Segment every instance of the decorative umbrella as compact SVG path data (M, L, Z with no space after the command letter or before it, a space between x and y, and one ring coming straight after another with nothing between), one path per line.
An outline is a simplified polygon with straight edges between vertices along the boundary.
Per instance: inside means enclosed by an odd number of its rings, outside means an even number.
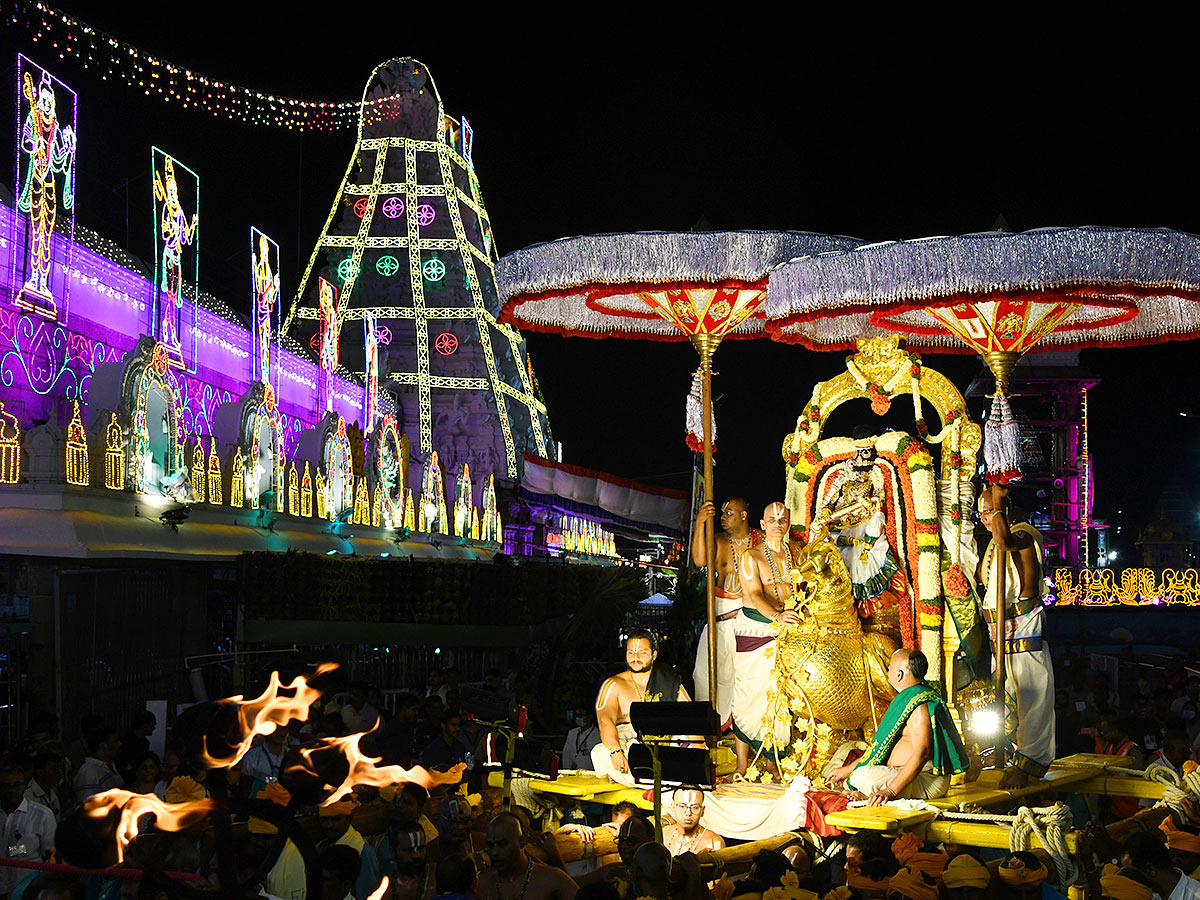
M802 344L813 349L845 349L857 339L895 330L907 334L912 349L980 353L996 380L996 394L984 432L988 482L1003 483L1019 477L1017 427L1007 402L1007 379L1019 357L1036 345L1048 350L1088 346L1126 346L1200 337L1200 237L1170 230L1086 227L1042 229L1016 234L994 232L865 245L847 251L792 260L771 272L767 303L768 329L776 340ZM1003 723L1004 642L996 641L996 694ZM997 621L1004 623L1005 559L1001 555L997 587ZM998 759L1003 760L1003 728L997 741Z
M581 236L535 245L502 257L495 271L503 305L498 319L524 329L572 336L641 338L655 340L691 340L701 357L705 501L713 501L711 367L713 355L723 338L761 337L766 321L761 310L766 297L767 273L773 266L799 255L846 250L861 243L855 238L801 232L734 231L730 232L645 232ZM709 687L714 701L716 692L716 637L714 578L715 532L707 528L707 595Z

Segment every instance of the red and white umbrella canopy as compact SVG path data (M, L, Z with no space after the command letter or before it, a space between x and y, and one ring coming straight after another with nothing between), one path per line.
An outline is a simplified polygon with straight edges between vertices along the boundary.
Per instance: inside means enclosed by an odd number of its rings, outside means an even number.
M764 334L763 306L768 271L774 266L800 255L848 249L862 242L853 238L796 231L727 231L723 232L641 232L577 236L536 245L505 255L495 269L502 307L498 319L524 329L573 336L682 340L697 334L752 338Z
M1200 236L1171 230L1082 227L1041 229L1017 234L986 233L864 245L853 249L795 259L772 270L767 293L767 328L775 340L829 350L851 348L856 339L896 330L909 336L911 348L945 352L1030 351L1092 346L1126 346L1200 337Z

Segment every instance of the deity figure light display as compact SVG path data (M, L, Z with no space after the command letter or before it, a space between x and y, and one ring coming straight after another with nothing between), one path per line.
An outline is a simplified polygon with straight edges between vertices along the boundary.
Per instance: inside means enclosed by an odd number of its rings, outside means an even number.
M156 245L157 285L157 316L158 338L167 348L171 365L178 368L187 368L182 342L184 295L184 247L190 248L192 283L196 285L198 278L198 253L197 238L198 212L193 212L190 221L182 205L177 169L187 173L195 182L195 208L199 200L199 180L194 172L157 148L152 148L152 162L154 177L155 218L159 239ZM163 160L160 172L158 159L161 155ZM194 302L192 306L194 325Z
M257 228L251 227L252 286L254 297L253 317L254 321L255 363L257 380L267 384L273 384L272 357L272 345L277 325L278 315L276 311L279 295L279 249L276 243Z
M19 210L29 216L26 232L24 281L15 301L18 307L53 321L60 320L60 303L56 301L51 283L52 242L61 203L66 222L67 252L73 247L74 174L76 150L76 95L60 81L22 56L18 54L18 77L20 86L17 167L16 179ZM68 279L64 278L60 293L64 321ZM62 117L58 114L58 98L60 94L68 101ZM19 114L27 110L22 122ZM61 179L61 197L59 193L59 175Z
M337 291L332 283L323 278L318 278L318 296L320 311L320 351L321 385L325 412L333 411L333 385L338 363L340 326L337 305Z

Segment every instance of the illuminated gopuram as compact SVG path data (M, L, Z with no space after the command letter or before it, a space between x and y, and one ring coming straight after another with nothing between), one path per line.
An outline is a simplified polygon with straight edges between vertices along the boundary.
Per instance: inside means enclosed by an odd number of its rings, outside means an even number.
M375 319L380 380L398 399L400 428L420 435L413 445L417 461L437 451L446 470L457 471L466 462L472 471L520 477L524 451L547 456L549 428L544 405L537 397L521 333L496 321L498 303L492 267L497 253L472 162L473 134L468 121L448 117L427 68L412 58L399 58L379 66L368 80L361 105L357 143L321 235L304 272L283 328L309 343L321 320L318 281L323 279L337 287L336 311L341 337L340 358L355 365L362 359L363 327L343 328L348 320Z

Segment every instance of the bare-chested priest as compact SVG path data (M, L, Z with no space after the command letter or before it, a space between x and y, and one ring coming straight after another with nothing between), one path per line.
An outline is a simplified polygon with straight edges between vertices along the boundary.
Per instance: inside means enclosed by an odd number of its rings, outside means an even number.
M788 716L771 717L767 696L772 674L776 631L772 626L797 624L800 620L798 613L787 608L793 592L792 569L799 560L801 546L790 540L790 513L782 502L774 502L764 510L761 525L765 533L765 540L741 556L739 573L743 605L734 621L735 637L735 683L733 705L733 728L736 739L738 773L744 774L748 766L750 750L758 751L771 729L773 745L785 753L790 737L790 720ZM764 751L768 767L774 769L771 753Z
M596 702L596 717L601 740L591 751L593 767L597 775L606 775L623 784L633 785L633 778L629 771L627 756L628 746L636 736L629 719L629 707L635 701L686 701L690 699L677 672L670 666L657 664L657 638L645 629L635 628L628 633L625 644L627 669L609 678L601 685Z
M723 730L730 727L734 686L734 660L735 646L734 621L742 605L742 589L738 572L740 561L753 544L761 542L763 532L750 526L747 501L740 497L731 497L721 507L720 521L722 532L715 535L716 562L714 570L717 641L716 686L715 704ZM714 504L706 501L700 508L693 531L692 560L697 567L707 566L706 530L711 527L715 512ZM710 701L708 658L708 632L706 624L700 636L693 676L697 701Z
M538 862L526 854L522 842L521 822L511 813L501 812L491 820L487 827L486 848L492 866L483 870L479 877L475 896L481 900L505 900L510 897L519 900L572 900L579 888L573 879L561 870Z
M704 793L698 786L684 785L674 791L671 812L675 822L663 828L663 843L674 857L689 852L698 854L706 851L722 849L726 844L721 836L700 824L704 809Z
M888 671L889 682L897 691L862 758L832 771L828 777L833 782L845 781L847 788L866 799L869 805L884 805L897 798L933 799L945 795L952 775L965 771L969 760L956 727L936 690L925 682L929 662L921 651L901 648L892 655Z

